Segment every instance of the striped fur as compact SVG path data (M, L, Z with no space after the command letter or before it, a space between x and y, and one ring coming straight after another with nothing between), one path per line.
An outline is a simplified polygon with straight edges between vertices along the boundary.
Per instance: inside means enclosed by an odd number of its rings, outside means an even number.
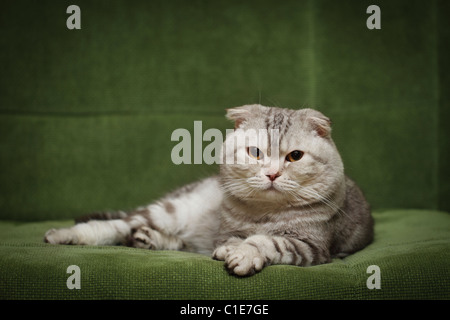
M343 257L364 248L373 238L373 223L369 206L357 185L345 175L341 158L331 138L331 121L319 112L311 109L292 110L256 105L249 105L227 110L227 117L235 122L236 135L248 129L276 129L278 140L272 141L274 136L268 135L254 146L265 156L254 163L225 163L220 166L220 175L198 181L178 189L156 202L130 212L102 213L80 219L79 223L70 228L47 231L44 240L49 243L58 244L113 245L121 244L140 248L158 250L181 250L209 254L215 259L223 261L228 272L240 276L249 276L269 265L282 264L309 266L330 262L333 257ZM297 161L287 161L287 155L294 150L302 151L303 157ZM239 145L232 151L238 155ZM227 139L235 139L231 134Z

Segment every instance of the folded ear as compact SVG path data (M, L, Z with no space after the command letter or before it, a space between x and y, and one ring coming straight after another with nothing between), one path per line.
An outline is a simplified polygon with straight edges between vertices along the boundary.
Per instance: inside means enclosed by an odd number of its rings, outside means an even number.
M315 132L321 137L329 137L331 133L331 120L328 118L322 115L318 116L312 116L307 119L310 125Z
M252 114L253 109L258 106L256 105L245 105L243 106L226 109L227 113L226 112L226 117L230 120L234 121L235 123L235 129L239 128L243 122L244 122L249 119L249 118Z

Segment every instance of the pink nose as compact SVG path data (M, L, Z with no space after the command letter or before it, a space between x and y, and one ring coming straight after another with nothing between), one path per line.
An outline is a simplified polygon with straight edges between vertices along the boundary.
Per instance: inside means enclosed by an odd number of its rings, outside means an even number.
M271 180L269 181L273 181L280 176L278 172L277 174L265 175Z

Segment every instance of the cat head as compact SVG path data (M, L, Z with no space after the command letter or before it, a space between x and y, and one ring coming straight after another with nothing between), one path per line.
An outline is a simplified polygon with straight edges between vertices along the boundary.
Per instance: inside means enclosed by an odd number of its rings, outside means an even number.
M331 137L331 121L320 112L312 109L302 109L296 110L258 105L247 105L227 110L227 118L235 122L235 130L225 140L222 151L223 159L220 172L224 190L235 197L245 201L274 202L280 205L306 205L325 200L344 182L344 172L341 158Z

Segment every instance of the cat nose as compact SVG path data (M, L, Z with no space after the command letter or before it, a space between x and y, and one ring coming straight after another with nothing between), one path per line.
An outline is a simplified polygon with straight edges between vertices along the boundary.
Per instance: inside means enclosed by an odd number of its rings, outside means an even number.
M271 180L269 181L273 181L281 175L278 173L277 173L275 174L265 175Z

